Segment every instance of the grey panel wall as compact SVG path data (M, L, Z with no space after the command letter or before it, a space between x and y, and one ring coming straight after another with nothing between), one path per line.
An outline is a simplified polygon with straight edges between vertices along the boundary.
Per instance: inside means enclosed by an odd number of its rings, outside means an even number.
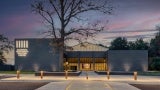
M68 58L77 57L81 58L85 57L85 58L87 57L90 58L88 57L93 58L91 57L98 58L106 58L107 52L103 51L67 51L66 54Z
M28 40L28 51L29 51L27 55L28 56L17 56L19 55L15 52L15 62L16 69L29 70L33 71L32 70L36 71L41 70L51 71L55 71L59 70L59 51L55 50L54 51L50 44L51 40L47 39L17 39L14 41L21 40ZM15 48L15 50L16 52L17 50L17 48Z
M108 65L110 70L113 71L144 71L148 70L148 51L146 50L109 50L108 53Z

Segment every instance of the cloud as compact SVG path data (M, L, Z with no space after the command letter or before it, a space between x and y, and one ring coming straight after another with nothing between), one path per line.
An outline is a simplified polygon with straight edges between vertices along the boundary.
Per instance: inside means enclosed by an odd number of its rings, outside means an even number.
M1 23L0 25L1 29L1 33L8 35L9 37L13 39L13 38L24 37L33 37L36 33L37 29L38 29L43 26L38 22L39 17L38 19L38 17L33 15L34 14L14 14L16 15L11 15L13 16L3 18Z
M116 31L107 33L106 31L105 35L106 33L106 39L109 38L123 37L133 37L137 38L141 36L144 37L142 36L147 36L148 38L148 35L153 35L158 32L155 30L149 30L143 31L145 30L141 30L139 31L125 31L119 32L121 31L114 32Z
M120 30L125 28L131 25L133 23L131 22L125 22L117 21L117 22L109 24L108 27L110 31L113 30Z
M142 38L146 41L149 42L149 40L155 36L155 33L157 33L157 30L129 30L123 31L125 30L121 31L117 31L119 30L115 31L105 31L99 34L94 38L97 39L93 42L98 42L103 44L106 45L110 45L110 42L114 40L113 39L117 38L118 37L125 37L130 41L135 41L137 39Z

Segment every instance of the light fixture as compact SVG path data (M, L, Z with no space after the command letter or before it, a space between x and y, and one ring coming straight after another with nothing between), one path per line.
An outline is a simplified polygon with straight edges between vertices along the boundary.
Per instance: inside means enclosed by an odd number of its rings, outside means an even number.
M26 56L28 53L29 52L28 49L17 49L16 52L18 55L19 56Z

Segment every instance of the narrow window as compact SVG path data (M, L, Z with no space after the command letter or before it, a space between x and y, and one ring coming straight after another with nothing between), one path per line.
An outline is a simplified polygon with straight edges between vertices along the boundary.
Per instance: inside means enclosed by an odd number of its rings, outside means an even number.
M20 41L18 41L18 47L21 48L20 43Z
M23 48L25 48L25 40L23 40Z
M20 41L21 48L23 48L23 40Z
M16 48L18 48L18 41L16 39Z
M28 40L26 40L26 48L28 48Z

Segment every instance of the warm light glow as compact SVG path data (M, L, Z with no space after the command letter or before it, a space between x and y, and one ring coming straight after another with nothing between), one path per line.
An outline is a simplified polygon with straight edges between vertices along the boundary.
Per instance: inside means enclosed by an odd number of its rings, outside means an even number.
M137 72L134 72L134 80L137 80Z
M26 56L28 53L28 40L17 40L16 43L16 48L17 48L16 52L18 55L19 56Z
M18 55L19 56L26 56L28 54L28 50L26 49L17 49L16 52Z
M28 41L26 39L26 48L28 48Z
M87 64L83 64L83 66L85 69L89 69L90 68L90 64L86 63Z
M16 43L16 48L28 48L28 40L17 40Z
M41 71L40 72L40 76L42 80L43 78L43 73L45 72Z
M20 72L21 71L17 70L17 79L21 78L20 77Z

